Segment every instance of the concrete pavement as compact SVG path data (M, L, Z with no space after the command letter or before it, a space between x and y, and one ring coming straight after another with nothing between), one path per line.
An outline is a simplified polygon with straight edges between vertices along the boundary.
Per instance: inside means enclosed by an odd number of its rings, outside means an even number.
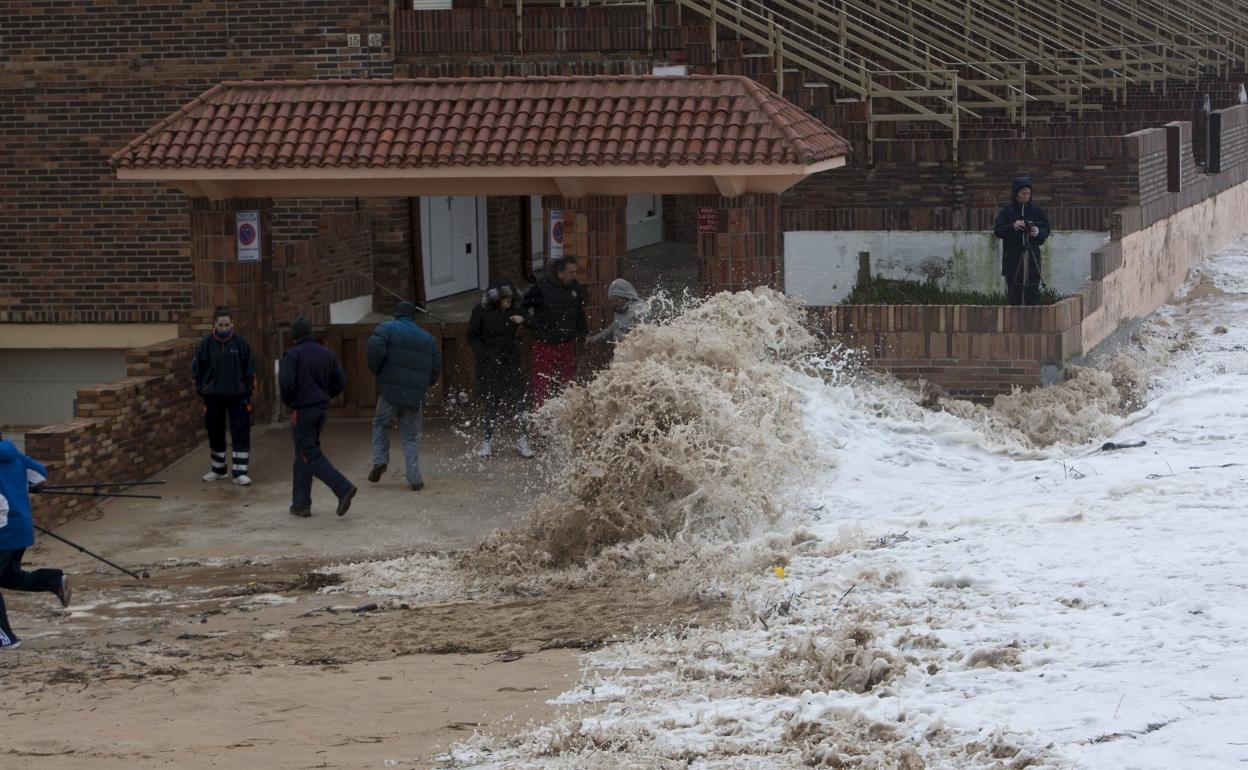
M403 475L402 449L396 431L391 431L391 458L386 476L376 485L366 481L371 465L371 421L331 418L321 440L328 458L360 489L347 516L335 516L336 498L321 482L313 483L313 517L305 519L289 515L293 453L288 427L282 424L253 429L251 487L238 487L228 480L206 483L200 479L209 466L206 444L153 478L168 481L167 486L134 488L135 493L155 492L164 496L160 501L118 499L107 502L82 520L74 521L57 530L60 534L126 565L157 563L166 559L272 558L349 559L416 551L456 550L472 547L491 530L511 524L540 488L538 459L522 459L505 435L490 460L475 455L480 436L447 424L433 425L422 435L421 466L426 486L421 492L411 491ZM79 564L87 558L65 548ZM41 538L43 546L53 546L51 538Z

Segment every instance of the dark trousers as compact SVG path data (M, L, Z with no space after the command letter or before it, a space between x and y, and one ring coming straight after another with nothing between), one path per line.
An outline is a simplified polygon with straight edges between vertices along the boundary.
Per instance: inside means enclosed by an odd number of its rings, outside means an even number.
M319 479L329 487L338 498L342 496L354 486L335 468L324 454L320 445L320 435L326 421L326 409L322 405L293 410L291 416L292 437L294 442L295 456L293 467L293 484L292 507L303 510L310 509L313 478Z
M1021 283L1011 283L1008 287L1008 300L1009 304L1014 306L1025 305L1031 306L1039 304L1040 287L1038 283L1023 284Z
M492 439L498 424L500 413L504 415L509 421L514 419L517 430L521 434L527 434L526 420L521 401L509 394L491 392L483 395L485 438L488 440Z
M1041 276L1040 254L1027 251L1017 255L1007 256L1007 269L1005 276L1007 283L1007 297L1010 305L1036 305L1039 301Z
M25 549L0 550L0 588L28 592L48 592L55 593L60 590L63 573L60 569L39 569L28 572L21 569L21 562ZM0 595L0 646L5 646L17 640L9 624L3 599Z
M220 475L226 472L226 431L227 419L233 450L232 463L233 477L249 474L250 438L251 415L242 396L204 396L204 422L208 435L211 454L212 470Z

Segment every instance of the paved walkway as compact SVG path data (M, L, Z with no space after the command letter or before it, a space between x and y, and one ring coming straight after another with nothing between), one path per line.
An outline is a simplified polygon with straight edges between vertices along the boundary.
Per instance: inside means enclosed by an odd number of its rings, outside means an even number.
M252 487L241 488L226 480L206 484L200 478L209 466L207 444L154 477L169 482L165 487L133 488L133 492L159 491L163 501L116 499L58 530L60 534L126 564L149 564L172 558L199 560L230 557L347 558L424 550L453 550L471 547L490 531L514 522L539 485L536 459L522 459L509 442L498 447L493 458L485 460L474 455L478 436L461 434L446 424L429 429L422 438L421 461L426 486L422 492L411 491L403 476L401 447L396 431L392 431L391 461L386 476L376 485L366 481L371 465L370 421L331 418L321 442L330 460L361 489L346 517L335 516L336 498L320 481L313 486L313 518L297 518L288 513L293 452L286 425L264 426L253 431ZM78 563L87 559L67 549Z

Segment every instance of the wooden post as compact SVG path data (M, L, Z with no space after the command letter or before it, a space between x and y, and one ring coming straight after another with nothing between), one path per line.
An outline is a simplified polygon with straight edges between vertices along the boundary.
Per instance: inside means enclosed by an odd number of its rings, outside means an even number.
M653 53L654 49L654 0L646 0L647 25L646 42L648 52Z
M770 30L773 43L773 48L775 60L776 74L776 93L782 96L784 91L784 52L783 33L776 25L773 18L770 23Z
M870 252L863 251L858 253L857 287L865 288L871 281Z
M710 24L709 24L712 67L712 74L718 74L717 30L718 8L718 0L710 0L711 11Z
M951 101L953 112L953 123L952 127L953 137L952 158L955 164L958 160L959 137L960 121L960 111L958 105L958 72L955 70L951 72L952 94Z
M523 27L523 10L522 6L523 0L516 0L515 4L516 14L516 40L515 42L517 53L523 54L524 50Z

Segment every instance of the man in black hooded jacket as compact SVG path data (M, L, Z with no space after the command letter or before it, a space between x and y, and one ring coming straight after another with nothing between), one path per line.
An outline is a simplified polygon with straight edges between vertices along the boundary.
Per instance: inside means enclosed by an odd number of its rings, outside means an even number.
M1043 209L1032 201L1032 185L1030 179L1022 177L1013 180L1011 202L1000 210L994 226L994 233L1002 242L1002 274L1006 282L1010 305L1038 305L1041 278L1041 258L1040 247L1050 234L1049 222Z

